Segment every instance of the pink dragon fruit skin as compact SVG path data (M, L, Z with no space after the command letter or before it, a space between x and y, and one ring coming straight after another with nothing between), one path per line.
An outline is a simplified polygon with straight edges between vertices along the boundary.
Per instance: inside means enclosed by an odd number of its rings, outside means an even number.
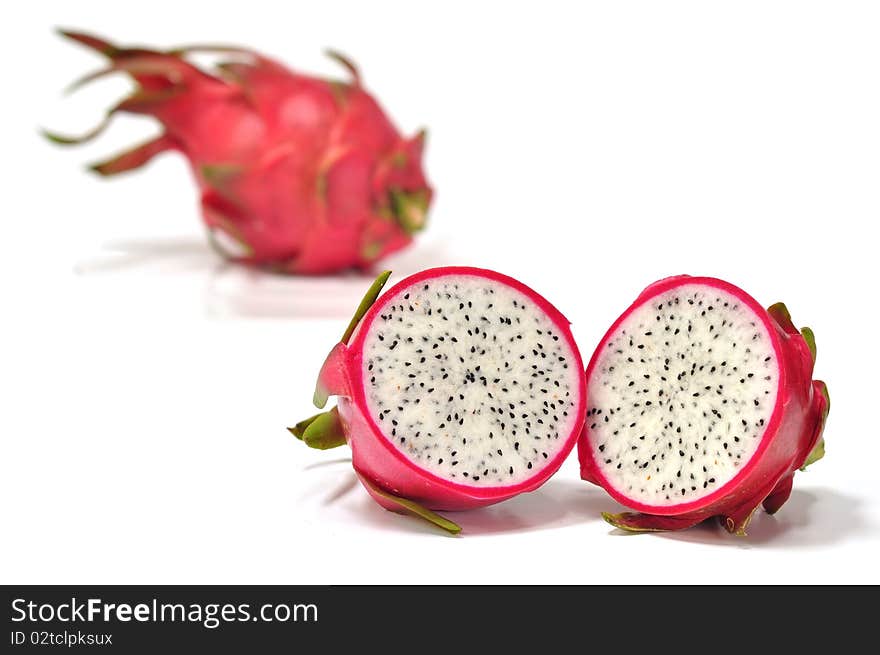
M114 107L107 117L119 111L153 116L165 129L159 137L91 168L101 175L113 175L140 167L162 151L180 151L189 161L201 194L202 215L213 244L226 258L297 275L328 273L354 267L363 268L410 243L413 234L423 228L433 193L421 168L425 131L409 139L401 136L373 97L364 89L354 64L337 53L331 53L353 77L349 84L301 75L256 52L237 48L194 47L162 52L140 48L120 48L102 39L75 31L62 34L108 57L110 66L83 79L80 84L113 72L127 72L138 85L137 91ZM185 54L207 50L233 56L218 66L215 76L186 61ZM97 136L106 123L80 139L47 134L58 143L77 143Z
M754 512L761 504L771 514L779 510L789 497L795 472L822 457L824 453L822 434L830 403L825 383L812 379L816 349L812 331L808 327L800 331L795 327L785 306L781 302L765 310L744 291L722 280L702 277L677 276L662 280L648 287L606 333L587 367L588 393L588 414L578 447L582 478L602 487L620 503L637 511L603 515L613 526L630 531L676 530L689 527L712 517L718 517L729 532L742 536ZM684 297L692 289L705 289L706 298L720 291L741 303L763 325L772 347L772 356L778 364L778 379L771 383L777 387L775 402L769 421L761 422L758 446L732 478L711 492L683 502L650 503L640 500L637 493L609 480L609 471L613 471L607 432L602 434L604 418L596 421L595 397L600 385L619 372L608 373L609 356L604 353L614 344L622 344L620 351L628 353L626 340L649 348L637 352L670 357L674 347L665 352L652 349L652 342L638 344L641 336L631 329L621 343L621 327L633 313L672 298ZM701 443L696 432L685 430L680 460L694 456ZM706 390L716 406L729 391L707 386ZM666 358L668 374L664 383L673 381L676 365ZM645 378L654 373L649 360L643 369L634 368ZM658 332L667 319L660 320L659 310L656 325L644 334ZM727 442L714 455L709 447L709 460L727 452ZM637 465L653 467L657 460L652 457ZM680 446L670 444L668 451L673 459ZM642 381L637 374L630 380L637 390ZM688 448L688 438L696 436L697 448ZM738 374L724 378L736 386ZM676 404L669 412L672 422L678 409ZM714 362L711 371L721 370L720 363ZM633 440L632 451L642 446ZM646 411L645 401L640 401L642 411ZM730 404L719 411L729 412ZM740 343L740 351L750 345ZM687 399L694 395L688 387ZM650 411L657 410L656 400ZM626 439L621 434L611 438ZM696 464L701 463L698 451Z

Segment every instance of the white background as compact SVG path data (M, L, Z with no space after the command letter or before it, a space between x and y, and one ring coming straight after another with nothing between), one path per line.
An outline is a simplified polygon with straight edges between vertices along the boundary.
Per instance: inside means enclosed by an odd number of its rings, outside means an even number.
M262 2L24 3L2 21L2 214L0 386L0 583L196 583L879 582L880 504L877 380L877 221L880 214L880 16L876 2L446 3ZM484 510L455 515L465 532L457 539L378 508L355 482L344 449L322 453L304 448L283 429L312 411L309 400L318 366L341 332L368 280L364 277L284 279L223 265L205 245L189 170L179 155L165 155L141 172L105 182L90 175L81 166L156 132L150 119L121 117L97 144L65 151L39 140L38 125L74 132L87 129L128 85L115 79L62 99L63 85L100 64L98 57L53 35L52 25L86 28L121 41L169 46L198 40L253 45L300 69L326 75L341 73L320 51L330 45L355 57L367 83L406 133L429 125L428 172L438 192L429 230L414 248L387 261L396 277L432 265L459 263L495 268L534 286L569 316L586 360L604 331L647 283L683 272L721 276L745 288L764 304L786 300L797 323L813 326L820 346L817 376L828 381L833 401L825 459L797 479L791 500L774 519L760 514L743 540L710 526L670 535L620 536L599 518L600 511L619 508L600 490L578 480L575 457L542 490Z

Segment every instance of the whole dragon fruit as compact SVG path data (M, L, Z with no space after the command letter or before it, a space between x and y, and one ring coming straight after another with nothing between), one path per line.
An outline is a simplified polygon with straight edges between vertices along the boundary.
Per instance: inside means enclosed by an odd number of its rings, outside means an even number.
M371 496L386 509L415 514L453 533L459 526L430 510L460 510L488 505L537 488L558 469L575 444L584 422L585 388L581 358L565 319L550 303L522 283L492 271L467 267L446 267L427 270L405 279L376 300L389 274L384 272L371 287L341 340L330 353L320 373L314 404L323 409L330 394L338 397L338 407L305 420L290 430L309 446L323 449L350 444L355 472Z
M74 87L114 72L127 72L139 86L135 92L109 110L106 120L90 133L76 138L47 133L48 138L63 144L80 143L98 135L117 111L154 116L165 127L162 135L91 168L105 177L140 167L162 151L177 150L188 158L200 190L202 214L213 245L227 258L290 273L315 274L366 266L410 243L413 234L423 227L432 195L421 166L425 132L403 139L373 97L364 90L356 67L339 53L330 53L352 76L348 84L301 75L256 52L239 48L198 46L162 52L140 48L121 48L89 34L63 30L62 35L100 52L110 61L107 67L78 81ZM188 61L185 55L206 51L228 56L212 75Z
M718 517L729 532L742 535L759 505L772 515L789 499L794 473L824 456L823 427L831 404L825 383L811 378L817 349L810 328L796 329L784 304L778 303L765 311L750 295L728 283L714 278L681 276L664 279L648 287L606 333L587 368L587 416L578 447L582 478L605 488L616 500L640 513L603 514L608 523L631 532L684 529L711 517Z

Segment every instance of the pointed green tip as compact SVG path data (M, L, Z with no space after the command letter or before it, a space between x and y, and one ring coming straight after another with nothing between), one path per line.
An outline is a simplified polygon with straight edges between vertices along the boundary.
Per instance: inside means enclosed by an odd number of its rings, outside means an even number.
M816 380L813 382L815 394L817 388L824 398L825 402L820 415L817 430L821 435L830 410L830 397L827 386L822 380ZM825 456L825 440L824 436L820 436L816 444L807 456L799 470L806 471L807 467L820 460Z
M828 388L826 384L820 380L818 380L821 384L821 391L826 401L825 416L830 412L831 403L830 398L830 394Z
M601 515L604 520L615 528L631 533L647 532L656 531L650 528L642 528L631 523L627 523L625 519L634 515L633 514L626 512L615 514L608 512L602 512Z
M87 33L60 27L56 27L55 32L60 36L77 42L83 45L99 52L111 58L119 52L118 48L105 40Z
M80 135L75 136L65 135L50 131L39 127L39 131L43 137L54 143L62 145L75 145L87 142L99 136L109 125L113 115L113 111L109 111L97 125L90 130Z
M738 537L747 537L747 529L757 510L760 504L753 508L745 515L735 516L718 516L719 520L728 533Z
M439 517L442 519L442 523L437 523L438 526L445 530L454 535L460 534L462 530L461 526L442 517Z
M817 355L817 350L815 336L811 328L807 327L803 327L800 331L802 336L807 344L812 357L813 362L815 363Z
M329 398L329 394L325 388L319 383L316 386L313 396L313 403L317 408L322 409L326 406Z
M807 471L808 467L821 459L825 456L825 440L823 436L814 447L799 470L803 472Z
M602 512L601 515L604 520L615 528L631 533L660 532L669 530L674 528L659 525L656 521L657 517L641 514L629 512L625 512L614 514L607 512Z
M312 416L299 422L294 427L288 427L287 430L297 438L302 440L305 430L317 419L323 414L319 413Z
M772 305L768 308L768 312L775 313L785 317L789 322L791 319L790 313L785 303L781 302L777 302Z
M99 175L103 177L109 177L115 173L107 164L102 162L89 165L85 168L91 172L95 174Z
M352 77L352 80L355 86L361 86L361 79L359 70L352 60L347 56L336 50L328 48L324 51L325 55L336 61L347 70Z
M622 528L618 521L618 515L613 514L609 512L601 512L602 518L608 523L617 528Z
M59 26L55 26L54 30L56 34L65 38L74 39L78 39L82 37L81 33L76 30Z
M81 42L83 39L85 36L75 30L58 26L57 25L54 29L55 34L63 38Z
M74 145L80 142L80 138L70 136L62 135L58 133L52 132L43 128L39 128L38 131L41 136L51 142L61 145Z
M357 325L373 304L392 273L390 270L385 270L377 277L368 289L363 298L342 337L341 342L347 344ZM314 397L318 398L318 388Z
M782 302L777 302L768 308L768 313L779 325L787 333L797 333L797 330L793 323L790 313L786 305Z
M305 420L297 426L307 424L302 431L302 441L309 447L322 450L330 449L345 445L346 441L344 429L338 414L338 409L335 407L330 410Z
M347 344L360 321L375 301L391 274L391 270L385 270L374 281L368 289L355 312L344 333L341 339L341 344ZM330 392L325 386L320 375L313 395L313 404L320 409L324 408L329 398ZM328 357L328 359L333 356L334 349Z
M459 525L410 499L399 497L379 487L366 479L360 475L362 483L377 495L395 505L405 512L420 518L454 535L459 534L462 529Z
M399 224L407 234L413 234L423 229L426 223L430 199L427 190L422 190L407 192L396 190L391 190L390 195L392 211Z

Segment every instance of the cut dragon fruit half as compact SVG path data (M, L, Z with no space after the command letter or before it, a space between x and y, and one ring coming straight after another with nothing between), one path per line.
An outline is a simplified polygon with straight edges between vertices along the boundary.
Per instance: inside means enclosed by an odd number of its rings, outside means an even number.
M376 300L388 274L383 274L369 291L340 343L331 351L320 374L314 402L322 408L329 394L338 396L338 407L307 420L290 430L311 446L325 448L350 443L356 472L374 499L387 509L415 513L453 532L458 527L429 510L460 510L492 504L538 487L558 469L575 444L584 421L585 393L582 362L566 320L548 301L520 282L492 271L465 267L446 267L427 270L403 280Z
M608 331L587 368L588 408L579 450L582 477L605 488L616 500L640 513L605 514L606 521L634 532L685 528L717 515L729 531L742 535L755 509L762 504L772 514L788 499L794 472L825 454L821 435L830 404L824 383L812 380L816 344L811 329L796 330L785 306L780 303L766 310L740 288L714 278L678 276L650 285Z

